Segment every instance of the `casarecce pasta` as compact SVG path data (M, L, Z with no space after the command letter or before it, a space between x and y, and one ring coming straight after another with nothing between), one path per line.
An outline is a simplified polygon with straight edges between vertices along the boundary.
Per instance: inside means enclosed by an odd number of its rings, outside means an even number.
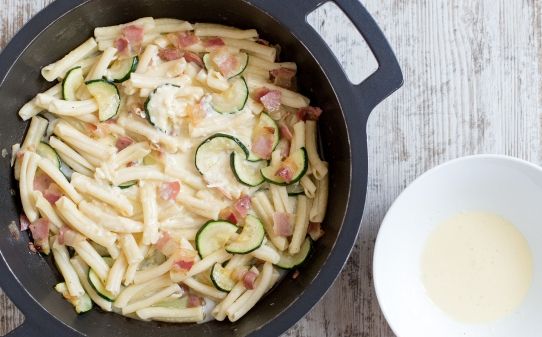
M298 66L293 62L277 62L277 49L262 39L254 28L245 30L212 23L191 23L176 19L156 19L147 17L121 25L96 28L93 36L59 60L41 69L44 79L55 84L48 90L39 94L20 109L20 118L31 121L22 146L16 146L15 175L19 182L22 206L21 227L29 226L35 250L52 256L64 280L55 287L80 313L90 310L93 305L133 318L171 322L201 322L211 319L236 321L246 314L280 279L280 270L295 270L307 259L315 241L324 233L319 226L325 217L329 186L328 164L319 156L317 145L317 120L322 111L296 90L295 76Z

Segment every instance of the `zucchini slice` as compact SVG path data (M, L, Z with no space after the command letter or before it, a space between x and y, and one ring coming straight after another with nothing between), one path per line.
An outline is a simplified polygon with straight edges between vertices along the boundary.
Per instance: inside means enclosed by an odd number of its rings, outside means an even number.
M180 88L179 86L172 84L164 84L157 87L148 97L144 105L145 112L147 120L154 126L161 131L168 134L172 128L172 125L170 121L170 115L175 115L176 112L180 107L176 98L177 93Z
M230 86L227 90L219 94L217 93L212 94L211 106L216 112L221 113L235 113L240 111L244 108L247 101L249 92L248 87L244 78L241 76L229 80Z
M66 75L62 82L62 96L64 100L73 101L77 101L76 93L79 88L84 82L83 72L81 67L76 67L69 70Z
M280 163L278 165L266 167L260 170L265 180L273 184L278 185L284 186L291 185L297 182L304 176L307 171L308 167L308 158L307 153L304 147L303 147L290 154L290 156ZM291 171L291 179L287 182L283 177L277 176L278 171L283 167L285 167Z
M273 152L278 145L280 136L279 129L276 122L266 113L261 113L259 119L254 128L253 133L253 139L254 136L266 131L261 130L264 128L271 128L275 131L273 135L274 139L272 150L273 148ZM251 151L250 152L247 160L252 161L258 161L263 159Z
M196 235L195 241L197 250L200 258L204 258L219 249L225 246L231 236L237 232L238 227L230 222L221 220L218 221L210 220L202 226Z
M120 95L118 90L116 86L112 83L102 79L86 81L87 88L92 96L96 99L99 109L99 120L103 122L116 116L117 113L120 106Z
M241 254L246 254L251 252L255 250L261 246L263 242L265 235L265 230L263 225L259 219L252 215L248 215L245 220L245 223L241 233L236 239L225 247L226 251L230 253Z
M295 268L299 266L305 262L310 254L312 250L312 246L313 244L311 239L308 236L303 243L300 250L297 254L291 255L287 254L284 252L279 253L281 256L279 261L276 266L282 269L290 270Z
M122 189L126 189L131 187L135 185L137 182L137 180L131 180L133 181L128 181L123 183L119 185L117 186Z
M60 169L61 167L61 161L59 156L55 150L48 144L44 142L40 142L37 147L36 150L37 154L51 161L54 165Z
M230 56L234 58L235 62L234 61L235 66L230 70L225 73L222 72L214 61L215 57L220 58L222 56L212 52L204 55L203 60L205 66L207 70L214 70L221 73L225 78L230 79L241 74L246 68L248 64L249 58L248 54L243 52L235 53L236 54L225 55L226 57Z
M218 133L209 137L200 144L196 150L195 159L195 165L197 170L203 175L215 165L220 155L229 154L233 152L237 152L242 153L246 157L248 150L240 140L233 136L226 134Z
M85 292L82 296L76 297L72 297L69 293L67 286L65 282L62 282L57 284L54 288L56 291L63 295L64 298L73 305L77 313L80 314L88 311L92 309L93 304L89 296Z
M226 292L230 292L236 284L234 280L232 280L230 276L230 272L228 271L218 263L215 263L212 268L210 277L213 284L218 290Z
M113 302L116 296L115 296L110 292L106 289L104 285L96 273L91 269L89 269L88 274L88 280L93 289L96 291L99 296L110 302Z
M286 188L287 192L289 196L295 196L299 195L304 194L304 189L302 185L298 183L290 185L289 184Z
M118 83L122 83L130 78L132 72L135 72L138 62L138 58L139 57L135 56L130 58L125 59L117 60L113 63L109 69L109 77L113 82Z
M232 152L230 156L230 165L236 179L241 183L248 186L254 187L262 184L265 180L261 173L261 169L267 167L267 162L263 161L259 161L253 162L246 160L245 157L238 152Z

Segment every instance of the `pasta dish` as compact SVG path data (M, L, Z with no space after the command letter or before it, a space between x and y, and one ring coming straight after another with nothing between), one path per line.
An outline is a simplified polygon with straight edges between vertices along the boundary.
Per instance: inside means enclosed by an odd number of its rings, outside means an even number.
M323 110L309 105L309 99L296 91L296 63L277 61L279 48L260 38L257 31L207 23L191 23L175 19L145 17L122 25L95 28L93 36L60 59L40 70L44 80L57 83L24 105L19 112L21 118L30 122L24 141L13 146L13 164L22 205L21 230L29 229L32 239L31 250L51 255L63 279L55 288L79 313L89 311L94 306L132 318L170 322L203 322L210 319L238 321L285 275L284 270L293 270L292 277L299 277L298 267L308 259L315 241L324 235L320 225L324 219L328 195L328 165L318 156L317 121Z

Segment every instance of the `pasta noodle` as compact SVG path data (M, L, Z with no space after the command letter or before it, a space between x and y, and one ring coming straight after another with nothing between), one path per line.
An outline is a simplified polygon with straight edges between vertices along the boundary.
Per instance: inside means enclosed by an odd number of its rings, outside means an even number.
M93 302L104 310L134 318L174 323L206 321L206 310L216 302L212 315L216 320L237 321L246 314L279 279L278 268L295 269L294 263L308 258L308 252L301 248L307 237L309 222L320 223L324 221L329 191L328 165L318 154L317 121L322 109L309 106L310 100L295 90L298 68L295 62L277 62L277 53L280 48L260 39L257 29L243 29L215 23L192 23L178 19L143 17L131 22L94 29L94 35L60 59L42 68L42 75L47 82L61 81L43 92L38 93L18 111L20 118L31 122L23 142L12 146L14 173L18 182L23 212L34 225L49 224L46 243L50 243L56 265L64 280L54 288L81 312L90 310ZM36 239L35 249L47 254L50 246ZM307 156L299 156L301 147L306 149ZM76 251L70 259L67 246Z
M120 190L106 185L102 185L98 184L90 178L77 173L72 173L71 184L82 193L85 193L116 208L124 215L133 215L133 207L127 197L120 193Z
M170 308L156 307L150 307L138 310L136 313L141 319L152 319L154 320L175 323L198 322L204 319L204 312L202 306L197 307L181 309Z
M86 201L82 201L79 205L79 210L87 216L93 220L100 224L100 226L112 232L121 233L137 233L143 231L143 224L140 222L131 219L117 215L111 214L105 211L101 208L91 203Z
M41 71L42 75L47 81L51 82L60 77L76 64L76 63L89 56L93 53L97 51L97 44L94 38L90 38L82 44L73 50L61 59L56 62L46 66Z
M292 238L289 247L289 254L296 254L300 249L302 243L307 231L308 226L308 222L306 222L307 206L307 197L303 195L299 195L297 198L297 207L295 221L294 230Z
M107 74L107 70L110 64L115 58L116 52L117 54L117 49L113 47L108 47L110 48L105 49L101 56L94 65L91 71L87 75L85 79L87 81L99 79L103 77Z
M156 187L151 183L145 183L140 190L140 200L143 208L144 220L144 228L142 240L143 244L153 244L157 242L159 233L158 228L158 213L156 201Z
M314 177L319 180L326 176L328 171L327 167L324 163L320 158L317 151L316 142L317 135L316 126L316 122L308 120L306 123L305 143L308 156L311 166Z
M88 265L92 268L101 279L102 281L106 281L110 270L110 268L108 265L91 244L85 240L74 242L73 247L77 253L83 260Z
M154 304L175 293L183 293L181 288L178 284L174 284L165 288L151 296L140 301L133 303L129 304L122 308L122 313L125 315L142 309L150 306Z
M195 291L201 294L209 297L215 300L219 300L224 298L226 297L226 293L218 290L215 288L204 284L200 282L199 282L193 278L187 278L182 281L182 282L189 287Z
M62 217L71 227L97 243L107 248L111 247L115 242L118 236L100 227L80 212L72 201L65 197L61 197L55 204Z
M58 244L56 239L52 247L53 256L56 264L61 273L63 277L69 292L71 296L77 297L82 296L85 292L76 272L70 262L69 258L69 254L65 246Z
M35 116L43 110L43 109L36 104L37 97L34 97L31 101L27 102L18 112L19 116L25 121ZM58 98L60 97L61 89L61 83L59 83L44 92L44 94ZM30 129L28 133L30 134Z
M93 165L89 163L86 159L70 147L56 137L51 136L49 140L49 145L58 153L61 158L65 162L75 171L85 175L90 176L94 170Z
M81 151L102 160L105 160L115 153L115 149L111 147L102 144L96 141L72 127L66 123L60 122L55 125L54 133L64 140L66 142Z
M145 293L151 293L159 289L167 287L173 284L167 275L139 284L130 286L121 291L121 292L114 302L115 307L121 308L125 307L129 303L132 298L137 298L138 294Z
M126 271L127 267L127 263L125 257L121 254L115 261L109 272L106 283L106 289L110 292L115 295L119 293L120 291L122 279Z
M49 220L52 225L50 229L53 234L57 234L60 228L64 226L64 222L60 218L51 204L45 199L40 191L33 191L33 197L35 201L35 205L41 216Z
M254 29L243 30L236 28L222 25L218 24L204 23L195 23L194 29L195 35L200 36L217 36L226 38L237 39L247 39L258 38L258 32Z
M84 289L91 299L95 303L104 311L112 311L112 306L111 302L106 300L99 295L92 287L88 281L88 267L80 257L78 256L69 259L80 280Z
M252 290L248 290L229 307L226 312L229 318L232 322L236 321L248 312L264 294L267 290L269 285L271 284L272 272L273 269L271 264L268 262L264 264L263 269L255 288Z
M23 156L21 167L21 173L19 183L19 188L22 205L27 218L32 222L38 219L38 213L32 199L31 192L33 188L33 179L37 166L36 161L39 161L39 156L31 152L25 152Z
M309 214L309 218L311 222L320 223L324 220L326 212L329 190L329 176L325 175L318 183L317 193Z

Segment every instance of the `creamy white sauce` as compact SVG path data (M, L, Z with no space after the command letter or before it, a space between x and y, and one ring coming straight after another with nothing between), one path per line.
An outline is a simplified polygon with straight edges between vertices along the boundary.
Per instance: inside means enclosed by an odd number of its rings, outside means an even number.
M469 323L481 323L497 320L509 314L519 307L525 297L532 281L532 258L530 249L526 240L516 227L505 219L495 214L480 212L470 212L459 214L441 223L428 238L423 252L421 264L422 280L428 295L435 304L447 314L456 320Z
M177 117L182 117L186 116L186 101L177 97L182 89L176 86L170 85L162 85L156 89L156 91L152 94L152 98L148 104L148 110L154 112L150 117L155 126L162 130L167 131L171 130L171 120L173 120Z
M206 323L215 320L215 319L212 314L212 312L216 306L217 304L212 300L206 297L204 301L205 302L203 308L204 314L204 318L203 320L198 322L198 324Z

